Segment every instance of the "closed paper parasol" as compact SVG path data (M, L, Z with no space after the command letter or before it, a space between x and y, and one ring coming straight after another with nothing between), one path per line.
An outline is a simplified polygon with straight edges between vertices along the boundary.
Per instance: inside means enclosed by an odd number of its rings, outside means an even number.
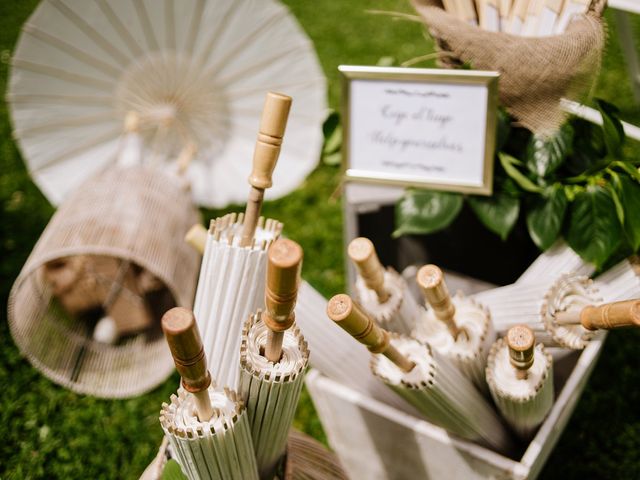
M427 343L441 354L450 359L478 388L486 390L484 370L489 351L496 338L488 309L474 300L459 294L451 298L445 282L443 273L436 265L425 265L417 272L417 281L430 308L422 322L418 324L415 335L418 340Z
M589 276L593 274L595 270L594 266L586 262L576 253L562 240L559 240L547 250L539 255L518 279L516 283L535 283L544 280L555 280L564 274L573 273Z
M472 383L460 373L456 367L426 344L400 335L390 338L388 332L376 326L372 319L367 316L361 308L346 295L335 295L329 302L327 312L330 318L376 354L371 361L371 369L382 381L416 408L431 422L442 427L463 438L480 442L504 453L509 450L510 436L497 414Z
M573 312L579 312L585 307L640 297L640 281L632 265L626 260L593 280L582 275L572 274L565 274L553 282L541 281L534 283L515 284L486 291L474 297L489 306L497 330L504 331L521 322L533 329L537 339L546 345L578 349L584 348L592 337L595 329L586 329L575 320L575 315L570 315L571 321L565 316L565 321L561 324L557 322L558 316Z
M138 113L145 158L153 158L157 166L173 162L186 144L193 144L198 151L187 173L192 183L195 201L213 208L246 201L238 186L244 183L255 136L256 121L266 90L286 91L297 98L288 135L290 141L282 156L283 166L276 175L276 184L270 193L276 198L296 188L317 163L322 140L321 126L326 113L326 84L311 42L285 7L271 0L179 0L156 1L104 0L91 1L54 0L42 2L25 25L13 58L8 95L16 136L32 176L49 199L56 205L85 179L114 162L123 120L129 111Z
M360 237L350 242L348 249L348 255L357 268L358 272L355 289L358 300L367 313L371 316L378 325L390 331L407 335L411 335L422 314L422 310L412 296L405 280L396 272L390 268L385 271L378 258L373 244L368 238Z
M272 478L285 453L288 435L304 381L304 373L308 363L309 351L300 330L294 325L295 317L293 311L296 301L303 255L301 247L289 239L279 239L271 245L268 251L267 282L265 293L265 310L250 317L243 330L240 363L240 382L239 391L246 404L260 478Z
M206 363L203 347L193 313L185 308L175 308L166 313L162 320L162 326L177 368L182 378L181 387L177 396L172 395L170 404L163 404L160 416L160 422L181 468L190 480L216 479L221 480L259 480L247 415L243 404L234 391L226 388L222 391L214 389Z
M530 328L523 325L518 325L509 329L505 338L500 339L492 346L486 370L487 381L493 399L502 415L517 434L524 439L530 438L552 408L554 397L553 374L553 364L551 356L542 344L535 345L535 334Z

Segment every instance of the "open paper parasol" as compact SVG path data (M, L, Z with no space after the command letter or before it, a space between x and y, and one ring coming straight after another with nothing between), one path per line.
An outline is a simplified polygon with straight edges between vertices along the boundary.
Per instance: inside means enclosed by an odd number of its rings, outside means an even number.
M277 198L296 188L317 163L322 142L321 126L326 113L326 84L312 44L285 6L270 0L179 0L156 1L104 0L90 1L52 0L42 2L26 23L13 56L8 96L16 137L33 179L55 205L87 178L114 162L124 117L131 111L138 113L145 158L152 158L157 166L175 161L185 145L194 144L198 152L188 171L196 202L213 208L246 201L238 186L244 182L253 146L256 123L265 90L287 91L296 98L288 144L282 155L283 166L276 175L276 184L270 193Z
M192 312L183 308L175 308L163 315L162 326L177 368L182 378L182 384L177 396L172 395L170 404L163 404L160 416L160 423L183 471L190 480L215 479L224 480L259 480L246 411L242 402L233 390L227 389L220 391L213 388L196 322Z
M272 478L286 451L288 433L291 426L304 380L304 373L308 364L309 352L304 338L294 323L295 317L293 313L300 281L300 270L302 262L302 250L297 243L286 239L279 239L271 245L268 251L267 282L265 293L265 310L250 317L244 327L241 347L239 392L246 404L260 478Z
M367 346L372 353L381 354L373 357L371 367L374 373L388 386L414 406L431 422L442 427L463 438L480 442L504 453L508 451L511 443L510 435L494 410L469 380L463 376L455 366L428 345L400 335L390 338L389 333L378 327L348 295L335 295L329 302L327 312L330 318L359 341Z
M355 288L358 300L367 313L371 316L378 325L390 331L407 335L411 335L422 314L422 310L412 296L405 280L391 268L384 270L378 258L373 244L368 238L360 237L351 241L348 247L348 255L357 268L358 272Z
M487 381L492 397L502 415L516 433L524 439L529 439L543 421L553 406L554 395L553 376L553 363L551 355L547 352L542 344L535 345L535 334L530 328L523 325L517 325L508 330L506 338L499 339L492 347L486 369Z
M417 273L417 281L430 308L422 322L416 327L415 335L418 340L427 343L439 353L450 359L478 388L486 390L485 376L484 372L489 351L496 338L488 309L474 300L459 294L451 298L442 272L436 265L424 265Z

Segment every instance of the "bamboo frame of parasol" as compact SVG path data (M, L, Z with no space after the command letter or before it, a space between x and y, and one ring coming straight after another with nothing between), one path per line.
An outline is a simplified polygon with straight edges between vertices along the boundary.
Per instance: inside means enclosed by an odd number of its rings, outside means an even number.
M487 381L493 399L502 415L516 433L525 440L530 438L538 427L542 423L553 406L554 396L553 373L553 360L542 344L535 345L535 333L526 325L517 325L509 329L506 337L498 340L492 347L486 369Z
M232 214L215 220L211 225L207 239L196 295L194 310L201 329L209 364L220 385L236 388L239 374L237 367L239 360L242 325L247 317L263 305L263 298L266 261L266 251L270 244L278 238L282 230L282 224L274 220L264 220L260 214L265 189L272 185L271 177L278 158L291 104L291 98L281 94L269 92L266 97L253 159L253 169L249 177L250 191L245 213L238 216Z
M448 358L479 388L486 392L485 372L484 372L489 351L496 338L489 311L476 301L459 294L452 298L446 285L443 272L436 265L425 265L418 270L416 279L430 308L423 322L416 327L415 338L430 345L441 354Z
M264 479L272 478L286 451L288 433L291 426L304 380L304 373L308 364L309 352L306 342L299 329L294 326L295 316L293 312L297 297L303 253L299 244L287 239L279 239L270 246L268 254L267 279L265 293L265 311L259 311L248 319L243 330L240 361L240 393L247 406L247 410L260 477Z
M378 327L348 295L341 294L333 297L327 307L327 316L375 354L371 362L371 367L374 374L399 395L403 397L417 409L431 422L442 427L463 438L480 442L501 452L510 451L511 437L494 410L469 380L443 356L434 351L429 345L410 338L398 335L392 338L388 332Z
M385 270L380 263L373 244L368 238L360 237L351 241L348 247L348 255L358 270L358 275L355 285L356 297L364 309L371 315L378 325L390 331L407 335L411 335L423 314L422 310L413 297L405 280L391 268Z
M182 388L177 395L172 395L170 404L163 404L160 414L160 423L183 471L190 480L217 479L258 480L256 463L247 416L243 403L234 391L225 388L223 392L215 390L206 364L205 353L193 313L185 308L174 308L163 315L162 326L178 371L182 379Z

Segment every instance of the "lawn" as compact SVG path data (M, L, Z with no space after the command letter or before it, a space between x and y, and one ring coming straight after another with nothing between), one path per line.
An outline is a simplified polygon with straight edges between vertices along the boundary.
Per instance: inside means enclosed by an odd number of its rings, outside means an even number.
M47 478L137 478L155 454L162 435L157 418L160 406L174 390L178 380L177 374L147 395L127 400L109 401L75 394L53 384L21 358L8 331L5 306L11 285L54 210L29 178L12 137L6 105L0 105L0 255L2 316L0 320L0 383L3 392L0 403L0 479ZM542 474L542 478L640 478L640 363L638 352L639 332L616 333L610 335L600 361L572 418ZM418 24L367 13L367 9L409 11L408 3L400 0L328 0L302 1L286 0L287 4L314 42L329 83L329 99L332 107L339 108L339 86L337 68L338 64L375 64L381 56L391 56L401 61L430 52L433 48ZM264 214L283 220L290 237L298 241L307 253L302 275L326 296L344 289L340 202L330 198L339 184L338 169L320 165L300 189L285 198L265 205ZM596 94L618 104L625 119L640 123L640 111L634 103L617 39L614 18L610 16L610 40ZM0 90L5 91L10 55L21 26L37 3L32 0L13 2L5 0L0 3ZM295 423L298 428L326 441L309 397L305 393L298 409ZM640 19L634 19L633 29L640 35ZM203 211L206 219L212 218L219 212Z

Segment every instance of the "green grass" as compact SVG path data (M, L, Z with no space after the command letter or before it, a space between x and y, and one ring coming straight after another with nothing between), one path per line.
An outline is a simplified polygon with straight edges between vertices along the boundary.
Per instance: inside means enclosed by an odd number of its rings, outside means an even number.
M176 375L149 394L130 400L108 401L74 394L50 382L21 358L10 336L3 307L0 322L0 438L0 479L44 478L136 478L153 457L162 437L157 417L161 402L168 398L179 380ZM640 336L636 331L611 334L587 389L543 473L541 478L640 478L640 362L636 351ZM286 0L288 4L316 45L321 62L329 80L330 105L337 109L339 102L338 64L375 64L381 56L392 56L402 61L431 51L433 45L424 38L420 25L365 13L366 9L410 11L407 2L398 0L348 1L328 0L302 1ZM294 194L265 206L265 213L285 222L288 235L300 242L306 252L304 276L326 296L344 288L340 202L329 199L338 186L338 170L321 165ZM10 287L52 213L52 208L29 179L12 138L6 106L0 103L0 235L1 302L5 306ZM620 106L626 119L640 123L640 111L633 102L613 24L609 51L604 61L597 93ZM34 0L10 2L0 1L0 58L6 59L14 46L20 27L36 4ZM309 398L305 393L298 409L295 425L324 441L324 435ZM0 64L0 92L6 89L7 64ZM634 30L640 34L640 21L634 19ZM206 218L211 218L216 212L205 211Z

